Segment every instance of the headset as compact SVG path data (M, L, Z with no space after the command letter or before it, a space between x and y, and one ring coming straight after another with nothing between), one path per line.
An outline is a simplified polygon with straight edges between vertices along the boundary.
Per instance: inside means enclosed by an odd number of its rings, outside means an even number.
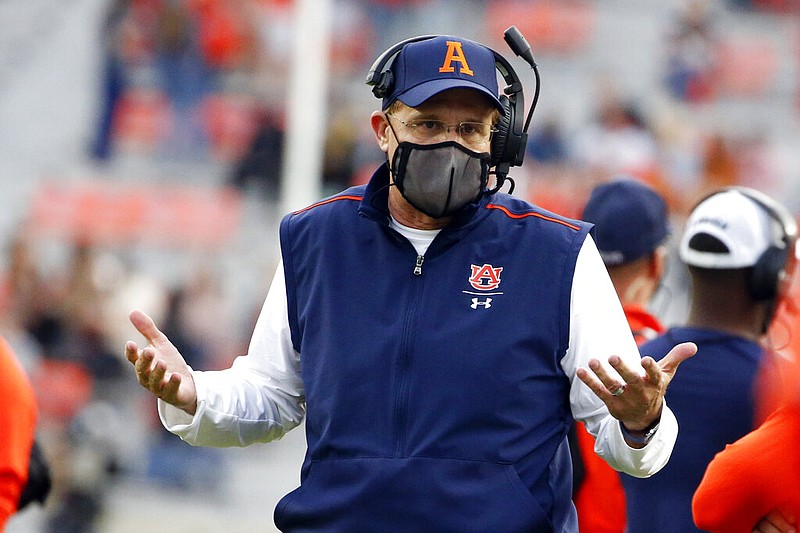
M697 205L717 194L728 191L738 191L765 211L781 228L781 238L782 246L773 244L763 252L754 265L748 280L748 289L752 298L757 301L766 301L775 300L782 297L790 280L797 262L796 251L798 236L798 224L793 215L783 206L764 193L748 187L738 186L729 186L716 191L702 199Z
M496 175L496 186L487 193L494 194L502 187L507 178L511 184L509 194L513 193L514 181L507 176L511 166L520 166L524 158L528 136L527 132L533 112L537 104L540 90L540 79L538 70L529 45L522 34L514 25L504 31L504 39L515 54L523 58L533 69L536 81L536 88L529 113L523 127L524 105L523 86L518 76L509 62L502 55L485 46L494 55L496 68L507 85L499 99L504 111L496 126L498 130L492 137L490 152L490 166L496 168L492 173ZM366 78L366 84L372 86L372 93L378 98L384 98L391 93L394 81L391 66L395 58L407 44L436 38L440 35L424 35L408 38L394 45L381 54L371 66Z

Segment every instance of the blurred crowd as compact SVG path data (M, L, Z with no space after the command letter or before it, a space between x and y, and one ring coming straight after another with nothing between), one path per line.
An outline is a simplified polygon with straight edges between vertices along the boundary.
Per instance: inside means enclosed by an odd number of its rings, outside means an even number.
M173 160L209 160L223 164L226 182L242 190L255 190L269 198L278 195L284 142L287 73L291 56L292 1L281 0L119 0L109 10L104 30L104 101L90 153L101 162L122 151ZM675 5L671 19L664 24L657 83L666 103L659 107L644 95L632 93L616 78L601 79L586 89L593 102L584 119L574 124L551 110L532 122L526 167L516 172L531 197L574 214L575 209L557 203L615 174L627 173L648 181L675 202L697 198L707 187L742 183L780 193L788 172L776 158L768 131L736 128L719 120L703 120L710 107L731 100L759 101L770 97L781 73L776 45L762 39L743 39L719 28L721 15L783 18L789 21L798 16L794 2L685 0ZM374 105L363 88L363 76L369 64L382 50L410 34L435 32L434 27L460 25L457 31L498 47L498 34L513 20L528 37L538 58L575 63L588 48L601 11L588 0L521 2L517 0L499 1L337 0L332 13L331 78L322 179L328 193L367 179L379 157L366 131L364 113ZM793 87L797 87L798 67L795 63ZM360 87L362 98L352 96L354 87ZM786 111L797 115L799 103Z
M23 234L10 243L2 293L2 330L30 377L39 406L38 435L52 468L53 488L49 501L45 532L91 532L102 515L109 486L119 476L143 477L182 490L211 491L225 466L221 459L213 461L201 470L188 468L193 462L207 457L215 452L191 447L168 437L155 416L154 403L139 390L119 349L131 335L125 328L130 305L142 305L156 312L174 343L195 367L213 369L228 366L232 357L245 351L230 320L231 316L218 282L210 272L199 270L196 276L173 288L127 267L119 255L80 242L67 250L64 270L44 273L35 255L42 250ZM208 328L213 323L220 329Z
M195 369L225 368L235 356L246 352L250 329L261 302L240 302L228 291L211 253L184 280L163 280L139 267L131 250L81 239L60 243L61 259L55 266L41 259L46 244L20 224L20 231L6 238L0 281L0 326L30 375L40 406L39 434L54 473L53 491L47 505L47 533L95 532L109 485L124 476L138 476L186 491L211 491L226 468L224 454L190 447L161 429L152 401L141 392L121 353L132 333L126 315L133 306L146 307ZM101 167L123 157L208 165L222 171L217 183L269 204L279 196L293 15L293 0L110 0L98 32L103 51L100 99L88 157ZM689 0L675 4L674 17L665 23L658 73L665 106L654 109L613 78L589 89L594 106L588 118L575 124L548 110L534 115L524 167L511 170L517 186L516 194L563 215L577 217L592 187L614 176L626 175L650 184L665 197L679 222L700 196L715 188L738 183L781 196L796 215L800 209L800 161L785 161L764 131L722 127L718 121L702 123L710 108L733 97L753 101L768 97L770 78L740 80L729 69L741 53L771 53L734 47L716 23L720 15L793 20L800 29L800 8L796 0ZM576 31L572 41L542 23L557 26L563 15L595 25L603 2L544 0L337 0L333 11L331 80L322 176L326 192L366 181L380 159L362 110L378 106L362 82L368 66L386 47L410 35L436 32L437 24L464 24L461 33L499 48L492 25L500 11L529 14L530 18L506 17L500 24L521 26L539 60L571 62L578 60L591 33ZM794 103L784 111L800 123L800 89L795 89ZM795 51L793 87L800 87L800 52ZM195 461L206 461L203 469L184 468Z

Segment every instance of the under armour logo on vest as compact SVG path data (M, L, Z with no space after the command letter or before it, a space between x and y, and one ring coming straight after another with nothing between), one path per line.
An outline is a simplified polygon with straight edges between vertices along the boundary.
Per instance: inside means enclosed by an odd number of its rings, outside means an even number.
M448 48L446 56L443 64L439 69L439 73L450 73L455 72L455 66L452 64L455 62L459 63L459 73L466 75L473 76L474 72L470 68L468 64L462 48L462 43L457 41L446 41Z
M488 263L481 266L470 265L471 273L469 280L470 285L475 289L483 291L494 290L498 288L500 284L500 275L504 267L494 267Z
M492 298L488 297L484 300L482 302L479 298L475 297L476 298L472 298L472 302L470 306L473 309L477 309L480 305L487 309L491 307Z

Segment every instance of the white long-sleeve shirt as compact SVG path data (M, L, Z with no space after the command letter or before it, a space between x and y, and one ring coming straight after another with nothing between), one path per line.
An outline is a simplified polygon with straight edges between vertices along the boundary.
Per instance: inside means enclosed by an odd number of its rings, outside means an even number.
M300 374L300 355L292 346L288 317L283 266L280 262L254 330L247 355L236 358L231 368L220 371L192 371L197 391L197 409L194 417L159 400L159 414L164 427L191 444L219 447L240 446L277 439L302 422L305 412L304 390ZM605 405L576 375L577 368L588 368L589 359L597 358L610 369L606 361L610 355L619 355L628 366L641 369L640 356L613 286L591 236L587 237L577 258L571 294L569 346L560 364L571 381L569 400L574 419L585 422L588 431L596 437L595 451L617 470L639 477L649 476L661 469L670 457L678 432L677 420L669 408L664 405L659 428L649 443L641 449L633 449L625 443L618 421L611 416ZM424 249L436 235L396 226L416 246Z

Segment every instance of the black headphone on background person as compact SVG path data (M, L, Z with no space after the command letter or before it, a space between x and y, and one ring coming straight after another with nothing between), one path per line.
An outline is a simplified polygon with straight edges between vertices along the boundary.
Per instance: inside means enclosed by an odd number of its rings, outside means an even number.
M755 301L764 301L775 300L780 297L794 270L796 261L795 250L798 237L798 224L793 215L782 205L767 195L755 189L741 186L732 186L720 189L703 198L697 205L717 194L729 191L737 191L762 208L772 219L776 221L781 229L781 241L784 246L779 246L773 243L761 255L753 266L748 282L748 290Z
M494 173L497 178L497 184L488 194L493 194L501 188L505 180L509 179L511 186L509 193L513 193L514 181L507 177L510 166L520 166L524 158L528 138L527 130L534 110L538 101L540 85L538 69L533 58L530 47L525 39L514 25L504 31L504 39L514 52L528 62L534 71L536 79L536 89L527 120L523 127L524 100L522 83L510 63L500 54L485 46L494 55L496 68L507 85L499 97L500 102L505 112L496 125L498 131L493 134L490 151L490 166L495 167ZM375 61L367 74L366 83L371 86L373 94L378 98L384 98L391 93L394 81L390 66L398 53L408 44L435 38L440 35L425 35L406 39L394 45L381 54Z
M794 270L796 261L796 244L798 237L798 227L796 219L786 208L765 194L757 190L745 187L730 187L729 190L737 190L761 207L776 221L781 229L781 234L782 247L772 244L759 258L753 268L748 285L751 294L755 300L772 300L781 296Z

